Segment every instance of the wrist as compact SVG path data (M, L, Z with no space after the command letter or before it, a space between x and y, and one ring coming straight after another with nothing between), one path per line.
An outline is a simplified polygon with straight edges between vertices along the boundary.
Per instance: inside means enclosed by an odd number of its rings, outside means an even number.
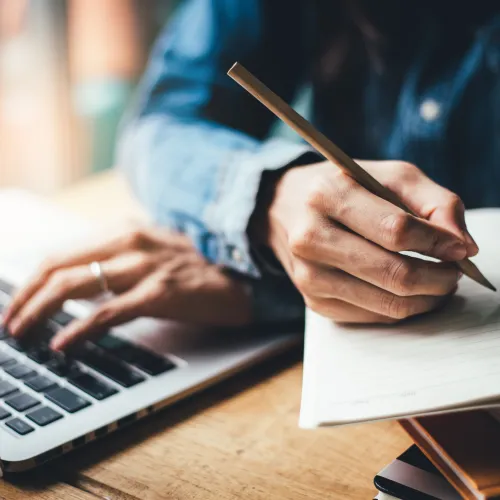
M248 233L251 242L258 247L269 246L270 218L270 209L275 198L276 189L280 180L286 172L285 168L277 171L267 171L263 172L258 196L256 202L255 208L249 223Z

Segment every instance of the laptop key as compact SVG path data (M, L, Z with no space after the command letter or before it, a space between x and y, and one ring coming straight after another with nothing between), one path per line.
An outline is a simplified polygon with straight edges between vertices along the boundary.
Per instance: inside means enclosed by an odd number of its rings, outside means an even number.
M64 311L59 311L52 316L52 320L58 325L62 327L66 326L75 319L75 317L69 314Z
M80 371L78 367L74 361L67 358L63 356L53 356L51 360L46 363L46 368L53 373L59 376L64 377L68 376L71 373L78 372Z
M76 387L98 400L102 400L111 396L117 393L117 390L88 373L82 373L68 377L69 382L76 386Z
M25 342L22 342L13 337L9 337L9 338L5 340L5 343L14 349L20 352L25 352L26 348Z
M35 398L28 394L21 393L16 395L15 395L5 401L5 404L15 409L16 411L23 412L41 403Z
M144 376L134 371L125 364L118 360L106 354L100 352L95 349L87 348L76 358L85 364L124 387L131 387L145 380Z
M103 335L95 342L98 346L107 351L115 353L124 347L131 344L130 343L114 335L108 334Z
M27 366L18 363L3 369L8 374L17 379L27 379L36 375L38 375L36 371Z
M36 375L38 376L29 379L29 380L25 381L25 385L31 389L37 392L44 392L50 389L55 388L58 384L54 381L42 375Z
M0 366L5 367L12 364L16 363L16 361L14 358L7 354L1 351L0 352Z
M3 340L9 337L10 335L6 327L2 325L0 327L0 340Z
M9 382L4 380L0 380L0 398L3 398L10 395L14 393L18 390L16 386L15 386Z
M45 395L46 398L66 411L70 413L74 413L83 409L91 405L89 401L79 396L68 389L64 388L58 388L48 391Z
M30 432L34 431L34 428L19 418L14 418L14 419L7 421L5 425L12 429L13 430L17 433L21 435L25 435L30 433Z
M62 414L49 407L43 406L42 407L32 411L26 414L26 417L34 422L40 426L45 426L50 424L64 417Z
M31 349L38 346L41 343L48 344L56 332L55 326L54 328L47 322L42 322L44 323L39 323L31 327L27 333L27 338L31 339L30 345L28 347Z
M48 347L43 345L31 348L26 353L29 358L36 362L40 364L46 363L52 359L52 353Z
M129 363L150 375L155 376L176 368L176 365L168 359L138 348L135 358L134 356L129 362Z
M176 365L168 359L110 334L107 334L97 341L97 345L109 353L136 367L150 375L158 375L172 369L176 368Z
M4 408L0 407L0 420L4 420L5 419L11 415L11 413Z

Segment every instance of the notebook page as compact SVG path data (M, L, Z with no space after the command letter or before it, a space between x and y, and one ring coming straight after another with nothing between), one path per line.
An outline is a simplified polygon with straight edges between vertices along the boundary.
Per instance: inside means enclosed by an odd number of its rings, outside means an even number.
M365 327L345 327L337 325L311 311L307 311L303 396L301 411L301 425L306 427L324 424L337 424L385 418L415 415L465 406L497 404L500 392L500 293L494 294L465 277L461 281L457 296L442 310L395 326ZM500 230L500 210L479 210L468 214L468 224L482 251L474 260L485 274L496 286L500 286L500 241L495 241Z

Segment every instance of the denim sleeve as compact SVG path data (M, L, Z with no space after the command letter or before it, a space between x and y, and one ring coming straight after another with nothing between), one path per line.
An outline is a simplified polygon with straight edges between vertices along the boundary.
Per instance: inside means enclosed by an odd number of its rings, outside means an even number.
M267 292L276 289L286 305L302 304L291 284L285 277L264 277L252 257L251 243L248 238L247 227L253 211L263 172L280 168L312 153L307 145L285 140L265 140L274 121L272 114L250 96L225 74L235 61L240 61L286 100L291 101L301 81L307 50L303 42L304 2L296 0L186 0L157 42L134 104L126 120L119 143L117 164L126 172L137 195L158 223L187 234L207 259L254 279L254 289L264 291L258 295L261 304ZM286 23L279 17L285 10L288 14Z
M292 99L299 83L305 49L299 41L302 23L300 1L288 0L189 0L184 3L157 43L120 142L118 162L127 172L137 194L158 222L189 234L198 248L209 260L253 276L259 276L259 271L252 258L246 230L254 205L263 171L285 166L310 150L306 145L284 140L265 141L273 121L273 115L229 78L225 73L236 60L241 61L287 100ZM285 10L289 11L288 23L279 22L278 16Z

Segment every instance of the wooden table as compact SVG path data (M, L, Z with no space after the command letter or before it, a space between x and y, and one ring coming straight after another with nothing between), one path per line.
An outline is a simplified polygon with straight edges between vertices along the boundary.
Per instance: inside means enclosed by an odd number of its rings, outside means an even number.
M143 500L164 499L219 500L240 498L273 500L296 499L372 499L375 492L372 481L374 474L411 443L395 422L316 430L300 430L297 425L300 401L302 367L300 362L301 352L294 351L254 368L176 405L133 426L50 463L38 470L0 481L0 498L11 500L36 498L42 500L139 499ZM54 198L61 206L102 222L103 218L113 220L136 215L139 209L128 193L124 182L113 174L104 174L69 189Z

